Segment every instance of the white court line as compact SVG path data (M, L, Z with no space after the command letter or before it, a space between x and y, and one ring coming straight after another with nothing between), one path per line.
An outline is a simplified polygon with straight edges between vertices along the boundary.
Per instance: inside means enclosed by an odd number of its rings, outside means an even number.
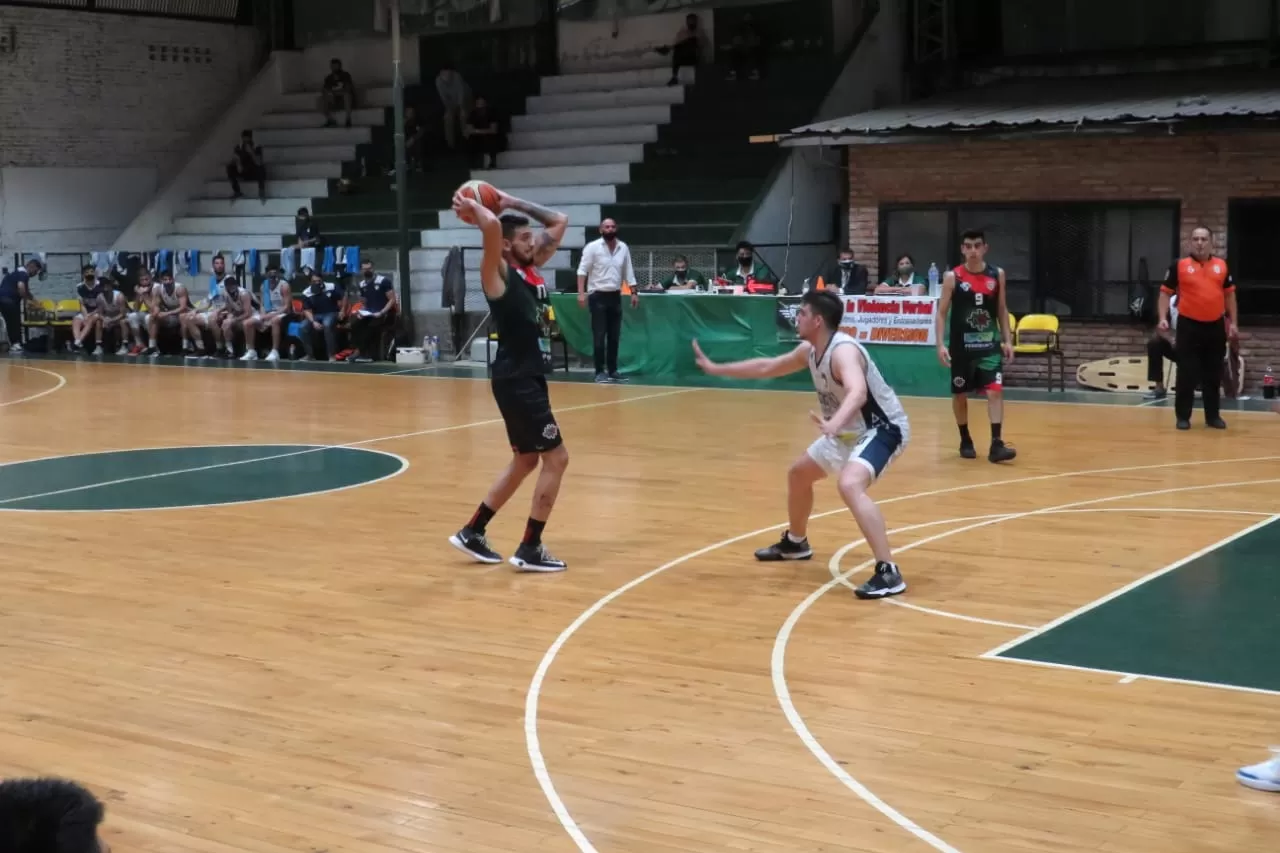
M1128 684L1138 680L1138 676L1130 674L1131 675L1127 675L1120 679L1119 684Z
M1112 592L1082 606L1056 619L992 649L979 656L988 659L995 658L1030 640L1127 593L1138 587L1169 573L1217 549L1237 540L1270 524L1280 518L1280 514L1274 514L1252 525L1171 564L1163 568L1150 573ZM1274 480L1258 482L1278 482Z
M785 674L786 649L794 627L816 601L841 583L838 576L823 584L795 607L777 633L771 659L771 671L776 697L785 716L802 742L827 770L859 798L903 829L941 853L960 853L957 849L928 831L882 800L854 777L822 747L809 729L792 701ZM1197 490L1277 483L1280 479L1210 484L1147 491L1074 502L1047 508L1002 515L929 536L895 549L895 555L969 531L1009 521L1119 500ZM1227 542L1272 521L1279 516L1270 517L1229 538ZM872 558L839 575L846 577L874 564ZM838 567L838 559L857 543L852 543L834 554L830 562ZM918 525L891 531L895 533Z
M596 849L573 818L556 789L546 765L538 732L538 711L540 696L547 674L562 648L582 626L609 604L627 592L674 567L719 549L788 526L783 522L731 537L680 556L626 583L601 598L585 610L557 636L540 661L527 692L525 710L526 749L535 778L562 826L582 853L596 853ZM1246 458L1171 462L1134 466L1125 466L1032 476L935 489L879 500L881 505L946 494L1072 477L1114 474L1138 471L1248 462L1267 462L1279 460L1279 455ZM809 519L814 520L849 511L845 506L811 515Z
M400 371L373 372L345 369L343 363L334 364L332 369L304 368L277 369L229 366L217 368L208 365L201 367L183 364L161 364L146 362L94 361L51 358L50 362L78 364L82 363L110 367L114 366L232 371L239 375L313 375L361 377L397 376L402 378L468 382L489 381L486 375L460 376L427 374L416 376L410 374L426 368ZM798 394L811 395L813 391L800 388L740 388L709 385L704 386L651 384L638 381L631 387L693 391L703 391ZM1142 408L1142 404L1040 399L1018 399L1006 398L1008 402L1020 405L1036 405L1102 407L1118 410L1131 410ZM1274 418L1274 413L1264 410L1240 409L1223 409L1224 413L1235 415L1266 415ZM901 400L946 400L946 395L936 396L899 394ZM558 384L577 385L590 385L590 381L564 382L555 378L553 373L552 380ZM1075 393L1106 393L1081 390ZM327 364L323 362L312 362L313 366ZM465 363L460 362L453 366L463 367ZM1029 389L1021 389L1034 393L1036 389Z
M28 511L7 509L2 505L18 502L176 475L200 472L305 455L329 450L358 448L364 445L408 438L445 433L503 422L501 418L473 422L330 445L305 445L303 450L245 459L140 475L61 489L0 499L0 511ZM557 414L689 393L690 389L678 390L567 407L554 410ZM0 467L42 460L32 459L1 463ZM92 451L65 456L95 455L114 451ZM170 509L165 507L129 509L129 511L146 511L152 509ZM64 458L61 456L50 456L41 459ZM187 509L192 507L182 506L173 509ZM285 498L271 498L266 500L279 500ZM242 503L253 503L257 500Z
M19 399L0 403L1 408L35 400L54 393L64 387L67 383L66 378L61 374L53 371L10 362L11 367L28 370L52 376L58 380L57 384L51 388Z

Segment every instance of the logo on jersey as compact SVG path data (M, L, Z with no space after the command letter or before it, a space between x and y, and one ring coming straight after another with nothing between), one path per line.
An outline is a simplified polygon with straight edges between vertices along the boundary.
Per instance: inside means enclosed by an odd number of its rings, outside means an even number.
M978 331L986 331L991 327L992 323L991 315L984 309L975 309L968 314L966 318L966 323L972 328Z
M1221 274L1221 268L1219 264L1214 264L1212 269L1214 274Z
M953 378L953 385L957 388L961 388L965 386L966 381L964 377L958 376Z
M964 280L960 280L960 286L961 290L967 292L971 289L970 283Z
M554 440L559 435L558 426L554 423L549 423L542 429L542 436L548 440Z

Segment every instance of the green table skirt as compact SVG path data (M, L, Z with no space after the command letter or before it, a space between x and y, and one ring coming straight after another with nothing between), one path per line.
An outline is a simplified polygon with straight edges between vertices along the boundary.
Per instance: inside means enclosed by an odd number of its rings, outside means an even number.
M779 299L770 296L682 295L642 295L638 308L631 308L629 299L623 298L619 361L619 372L645 382L656 384L776 388L809 390L813 387L807 371L771 380L745 382L705 376L696 366L690 342L696 339L708 357L719 362L780 355L796 345L795 333L779 320ZM946 393L950 375L939 365L933 346L871 344L866 347L888 383L901 394L934 396ZM590 312L578 306L576 294L562 293L551 296L557 322L568 346L588 359L594 356Z

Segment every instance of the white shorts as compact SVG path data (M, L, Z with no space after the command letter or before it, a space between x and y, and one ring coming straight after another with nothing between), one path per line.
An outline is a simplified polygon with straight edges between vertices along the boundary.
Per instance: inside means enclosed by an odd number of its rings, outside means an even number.
M141 312L130 312L127 316L129 326L136 331L146 325L145 320L145 315Z
M872 475L873 481L879 477L888 466L906 447L907 437L896 427L872 429L862 434L839 439L823 435L813 442L806 453L830 476L836 476L851 462L862 464Z

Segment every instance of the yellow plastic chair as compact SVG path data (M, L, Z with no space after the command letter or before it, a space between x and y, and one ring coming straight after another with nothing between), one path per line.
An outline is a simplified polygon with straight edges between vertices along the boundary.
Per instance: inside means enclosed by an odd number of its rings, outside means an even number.
M1045 314L1027 314L1016 325L1014 335L1014 351L1017 356L1026 357L1045 357L1047 364L1046 378L1049 392L1053 390L1053 361L1056 355L1058 362L1059 389L1065 392L1065 358L1060 346L1060 322L1056 316ZM1029 334L1035 337L1028 342L1023 336Z

